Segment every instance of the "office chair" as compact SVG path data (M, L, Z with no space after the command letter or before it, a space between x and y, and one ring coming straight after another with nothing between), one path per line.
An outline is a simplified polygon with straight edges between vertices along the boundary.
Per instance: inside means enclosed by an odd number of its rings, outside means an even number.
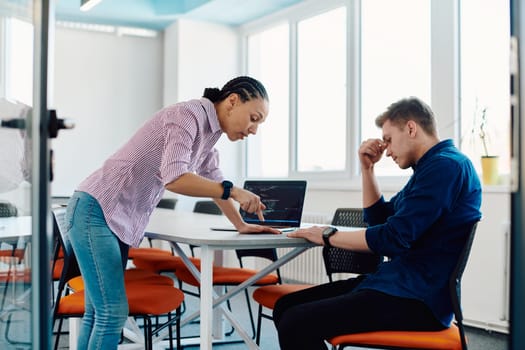
M449 328L439 331L429 331L425 332L415 331L377 331L336 336L328 341L336 349L340 350L347 346L384 349L412 349L435 350L467 350L467 343L463 323L463 318L461 308L461 279L470 253L476 230L477 221L472 226L456 265L449 279L449 289L455 318L455 322Z
M243 260L250 257L255 258L261 258L273 262L278 259L277 250L272 247L267 249L244 249L235 251L239 262L239 268L233 267L214 267L213 276L213 285L218 286L224 286L225 290L229 286L239 285L258 272L252 269L248 269L244 267ZM213 200L196 201L194 208L194 212L204 213L216 215L222 215L222 211ZM182 282L198 287L199 284L188 269L183 269L175 272L178 279ZM257 281L254 285L269 285L281 283L280 273L277 269L276 274L270 274ZM245 289L245 296L253 334L255 338L255 323L254 323L249 294L247 289ZM193 256L195 247L190 246ZM231 311L231 306L228 299L227 305Z
M376 254L368 253L356 252L344 249L333 247L323 247L323 258L326 272L330 282L333 282L333 273L342 273L365 274L371 273L376 271L379 265L383 260L382 256ZM368 226L364 220L362 208L338 208L336 211L332 220L332 225L337 226L360 227L364 228Z
M170 209L174 210L176 206L178 200L175 198L162 198L159 202L156 207L166 209Z
M153 277L151 275L147 278L131 281L125 278L126 293L128 300L130 316L144 319L144 333L145 349L151 350L153 346L153 338L161 329L153 329L151 318L153 316L167 315L169 332L170 348L173 348L172 339L172 323L176 322L177 349L181 349L180 338L180 307L184 299L184 293L173 286L173 281L166 282L166 276ZM54 229L58 232L64 252L64 263L56 297L53 307L53 322L59 320L57 335L55 341L55 349L57 349L63 320L67 318L78 318L83 316L84 310L84 293L83 288L76 287L76 291L69 292L68 281L74 278L79 278L80 272L71 244L64 231L65 221L65 208L53 209ZM176 318L170 317L175 309Z
M353 273L358 274L369 273L375 271L382 258L374 254L358 253L334 247L331 248L323 247L323 258L326 271L329 281L332 282L334 273ZM252 296L259 305L257 321L256 342L258 344L260 340L260 334L262 318L273 320L272 315L263 312L263 307L272 310L277 300L287 294L311 287L311 284L281 284L279 285L259 287L254 291ZM335 213L331 223L336 226L363 227L367 226L363 219L363 212L361 208L338 208Z
M231 267L213 266L213 286L223 286L226 290L228 286L237 286L256 274L257 270L245 268L243 264L243 259L249 257L262 258L273 262L277 260L277 254L276 249L270 248L269 249L239 250L235 250L239 261L240 267ZM198 288L200 284L191 273L188 269L174 270L177 278L181 283L185 283ZM278 271L274 274L269 274L263 277L253 284L255 286L274 285L282 282ZM248 290L246 288L245 295L254 339L256 335L255 326ZM198 293L189 292L185 290L185 292L198 297ZM231 311L231 305L227 299L227 306ZM180 284L178 288L183 288Z
M20 248L19 243L22 241L15 242L11 241L7 241L5 247L7 249L0 249L0 261L8 266L7 271L0 273L0 284L4 289L0 306L0 310L3 309L7 296L8 287L11 282L16 283L30 283L30 279L26 275L30 275L30 270L26 268L23 272L16 268L19 264L23 263L26 250L25 243L23 248ZM0 217L5 218L18 216L18 208L13 204L6 201L0 201Z
M203 200L195 202L195 204L193 210L193 212L217 215L222 215L222 211L221 210L216 203L212 200Z

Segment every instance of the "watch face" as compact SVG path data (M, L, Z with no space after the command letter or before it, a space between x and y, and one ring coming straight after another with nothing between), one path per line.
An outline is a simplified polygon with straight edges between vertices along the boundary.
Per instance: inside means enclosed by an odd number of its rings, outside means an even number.
M337 231L336 229L332 227L329 227L325 229L324 228L323 235L328 236L329 236Z

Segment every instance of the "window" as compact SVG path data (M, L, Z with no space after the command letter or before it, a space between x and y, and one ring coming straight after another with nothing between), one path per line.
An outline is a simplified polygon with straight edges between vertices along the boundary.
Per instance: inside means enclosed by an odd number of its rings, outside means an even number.
M375 126L375 118L392 103L404 97L415 96L428 103L437 115L440 138L452 138L472 160L481 173L479 137L469 137L475 115L485 108L491 150L500 157L500 173L509 173L509 9L509 1L487 0L438 1L426 0L369 0L363 1L328 0L307 2L291 11L266 18L242 29L248 39L247 62L249 73L258 76L269 88L271 102L269 123L260 128L260 137L250 138L247 150L247 177L295 177L329 182L356 180L359 169L357 150L363 139L381 137L381 130ZM384 157L375 169L378 176L392 178L411 175L411 169L401 170L390 158ZM266 40L278 47L272 50Z
M262 81L268 92L270 103L270 110L268 118L258 130L257 137L250 137L247 141L247 177L286 177L288 173L289 155L289 123L290 119L289 96L289 28L287 24L282 24L248 37L248 74Z
M430 76L430 0L366 0L361 3L361 128L361 141L370 138L381 138L381 130L376 127L375 118L383 112L392 103L404 97L417 96L431 106L430 97L431 93ZM412 170L401 170L390 158L384 157L375 167L375 173L380 176L409 175Z
M6 44L9 48L4 52L7 52L6 63L6 97L11 99L16 100L31 106L32 102L33 70L33 24L14 18L10 18L6 20L7 26L7 37Z
M499 175L508 175L510 171L510 93L509 89L510 27L509 0L462 0L460 9L461 55L460 69L461 89L461 143L462 151L469 155L477 169L481 173L480 157L486 152L490 155L495 155L499 157ZM479 124L484 110L487 122L485 128L487 142L485 150L479 137Z
M346 8L343 7L300 21L297 30L297 115L296 119L297 131L297 163L296 168L297 172L341 171L345 170L346 156L346 101L347 97L346 80L347 57L346 52Z

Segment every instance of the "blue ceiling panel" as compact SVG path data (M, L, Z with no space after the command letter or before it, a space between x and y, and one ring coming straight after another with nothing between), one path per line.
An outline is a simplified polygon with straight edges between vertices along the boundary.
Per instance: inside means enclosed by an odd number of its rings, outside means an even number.
M132 26L158 30L163 29L178 18L184 18L208 21L227 25L236 26L280 10L304 0L103 0L89 11L85 12L80 11L80 0L57 0L56 5L56 20L70 21L123 26Z

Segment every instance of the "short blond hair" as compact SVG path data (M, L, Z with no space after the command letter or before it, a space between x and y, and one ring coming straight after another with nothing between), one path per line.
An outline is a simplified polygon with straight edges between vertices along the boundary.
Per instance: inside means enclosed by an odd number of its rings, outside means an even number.
M437 135L436 120L433 112L429 106L421 100L415 97L408 97L400 100L390 105L385 112L378 116L375 121L376 127L377 125L380 129L387 120L393 124L403 128L407 121L412 120L422 127L425 132L430 135Z

